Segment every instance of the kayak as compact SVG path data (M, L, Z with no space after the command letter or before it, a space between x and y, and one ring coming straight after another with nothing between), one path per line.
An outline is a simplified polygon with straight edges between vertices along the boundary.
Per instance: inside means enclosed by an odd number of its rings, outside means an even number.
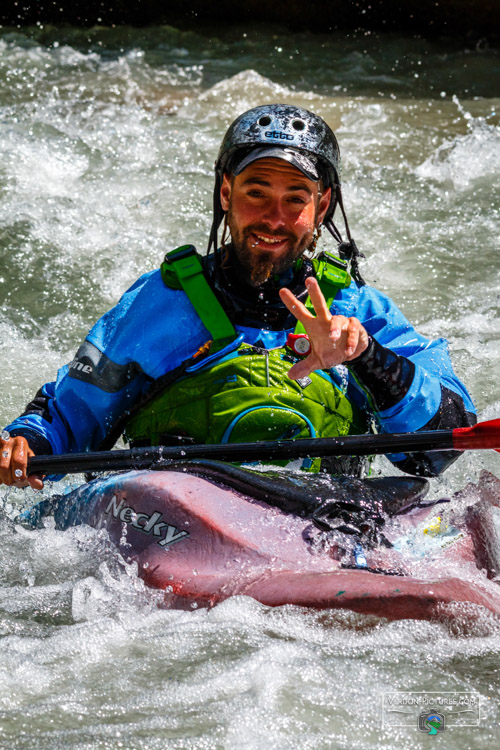
M426 501L427 480L404 476L364 479L249 469L209 460L171 464L167 470L130 471L98 478L65 495L42 501L21 516L22 522L36 528L45 516L52 513L58 530L85 523L97 529L105 528L125 560L136 563L138 572L148 586L164 591L164 605L173 608L211 607L233 595L246 595L268 606L296 605L318 609L342 609L392 619L468 619L484 612L500 615L500 480L484 471L479 485L470 485L455 496L437 501Z

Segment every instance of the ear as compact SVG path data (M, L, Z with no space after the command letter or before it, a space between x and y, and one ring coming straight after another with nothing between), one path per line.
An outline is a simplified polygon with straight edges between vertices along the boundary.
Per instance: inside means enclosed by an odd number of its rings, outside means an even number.
M221 205L224 211L228 211L231 194L231 182L229 176L226 174L224 174L222 184L220 190L220 199Z
M330 204L331 196L331 189L329 186L322 194L319 202L318 209L318 227L322 223L327 211Z

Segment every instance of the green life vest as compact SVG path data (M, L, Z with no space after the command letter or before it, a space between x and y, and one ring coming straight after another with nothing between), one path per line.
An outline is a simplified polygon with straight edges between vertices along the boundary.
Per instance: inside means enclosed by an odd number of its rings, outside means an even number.
M297 358L286 346L268 350L244 343L243 334L238 335L204 275L200 257L192 246L185 246L167 254L161 270L164 283L171 288L183 289L213 338L208 355L192 362L181 375L130 417L125 430L126 438L133 444L163 444L171 442L173 436L183 436L205 444L345 435L351 432L365 432L367 422L358 414L341 390L334 385L327 372L317 371L299 381L292 380L286 374ZM340 288L349 287L350 277L343 262L334 256L324 254L313 261L316 276L329 307ZM300 322L295 329L296 333L305 332ZM305 306L313 310L309 297ZM314 469L319 468L319 462L314 461Z

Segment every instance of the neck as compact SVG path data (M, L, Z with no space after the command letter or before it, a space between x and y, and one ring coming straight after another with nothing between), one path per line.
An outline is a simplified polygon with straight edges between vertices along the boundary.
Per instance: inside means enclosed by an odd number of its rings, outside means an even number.
M245 325L273 330L285 330L295 327L296 320L283 305L279 296L279 289L286 286L304 303L307 296L305 278L314 274L310 260L302 259L295 263L295 268L290 268L280 275L270 279L258 287L253 286L246 281L246 273L231 248L227 246L217 251L217 259L209 256L208 263L212 270L211 275L216 289L223 298L224 306L234 324Z

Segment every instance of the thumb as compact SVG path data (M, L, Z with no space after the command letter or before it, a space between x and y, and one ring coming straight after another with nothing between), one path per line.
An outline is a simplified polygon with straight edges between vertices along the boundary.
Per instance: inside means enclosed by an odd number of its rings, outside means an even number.
M303 378L307 376L312 372L320 366L315 362L315 358L313 354L310 354L309 356L302 360L294 364L287 373L289 378L296 380Z

